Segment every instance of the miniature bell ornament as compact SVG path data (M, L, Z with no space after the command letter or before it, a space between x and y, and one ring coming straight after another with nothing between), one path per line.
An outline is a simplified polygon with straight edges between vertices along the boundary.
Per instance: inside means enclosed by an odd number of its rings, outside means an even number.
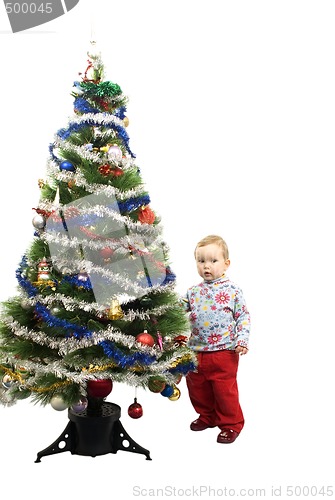
M108 311L108 319L113 320L115 320L122 319L124 315L121 307L117 299L113 299L111 303L111 305Z

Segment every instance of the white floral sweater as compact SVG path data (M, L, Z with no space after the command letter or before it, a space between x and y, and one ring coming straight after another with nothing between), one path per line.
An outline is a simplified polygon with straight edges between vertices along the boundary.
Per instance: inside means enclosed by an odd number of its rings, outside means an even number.
M186 296L182 299L184 306L190 313L190 320L192 329L188 344L190 348L196 351L214 351L227 349L232 351L238 346L243 346L248 348L248 344L250 331L250 316L243 295L242 290L225 275L213 281L205 281L188 289Z

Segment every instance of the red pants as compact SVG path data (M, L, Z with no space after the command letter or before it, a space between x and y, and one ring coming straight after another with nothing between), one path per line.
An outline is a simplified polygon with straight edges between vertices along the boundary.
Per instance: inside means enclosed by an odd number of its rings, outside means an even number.
M217 426L221 429L229 429L240 432L244 425L244 417L239 403L239 399L237 381L237 372L239 360L239 356L235 351L225 350L220 351L204 352L198 353L198 363L197 372L190 372L186 377L186 381L191 402L200 419L211 426Z

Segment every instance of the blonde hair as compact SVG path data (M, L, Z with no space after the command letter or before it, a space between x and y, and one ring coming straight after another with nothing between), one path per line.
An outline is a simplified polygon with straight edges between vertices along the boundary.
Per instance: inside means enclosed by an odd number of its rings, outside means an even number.
M215 244L219 246L222 249L224 258L225 260L229 259L229 252L227 244L220 236L216 235L208 235L199 241L195 248L194 255L196 255L196 252L197 248L205 246L211 244Z

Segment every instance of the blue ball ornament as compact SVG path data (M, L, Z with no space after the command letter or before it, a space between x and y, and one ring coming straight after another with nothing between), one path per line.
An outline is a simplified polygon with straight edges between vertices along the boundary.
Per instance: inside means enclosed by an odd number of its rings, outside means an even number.
M71 162L67 161L62 161L59 166L60 170L63 170L73 172L76 170L74 165Z
M160 394L165 397L169 397L173 394L174 390L173 386L169 385L166 385L164 389L163 390Z

